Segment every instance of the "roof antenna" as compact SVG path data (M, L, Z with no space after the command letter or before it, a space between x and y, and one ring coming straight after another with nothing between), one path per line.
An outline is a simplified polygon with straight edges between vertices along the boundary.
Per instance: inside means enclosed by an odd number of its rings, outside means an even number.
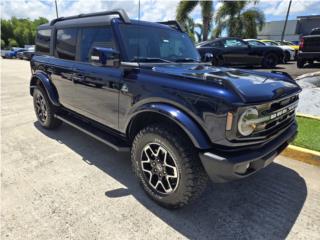
M139 0L138 7L138 19L140 22L140 0Z
M140 57L140 31L138 27L138 57L137 61L139 65ZM140 21L140 0L139 0L138 5L138 21Z

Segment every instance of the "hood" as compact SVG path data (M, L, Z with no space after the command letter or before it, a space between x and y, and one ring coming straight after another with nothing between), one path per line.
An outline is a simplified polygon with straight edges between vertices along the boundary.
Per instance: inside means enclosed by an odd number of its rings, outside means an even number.
M276 73L251 71L232 68L215 67L211 66L190 64L163 64L165 65L152 66L151 71L161 74L170 75L173 77L177 77L196 80L203 81L216 86L217 84L233 91L242 99L244 103L253 103L269 101L287 96L299 92L301 89L290 76L285 73L278 72Z

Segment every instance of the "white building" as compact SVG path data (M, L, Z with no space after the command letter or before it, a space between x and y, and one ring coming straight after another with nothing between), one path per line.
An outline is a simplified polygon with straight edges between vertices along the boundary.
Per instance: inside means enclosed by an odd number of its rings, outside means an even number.
M284 40L291 41L299 41L300 37L309 34L313 28L320 27L320 15L311 15L309 16L299 16L298 15L297 20L289 20L288 19L285 33ZM286 21L274 21L270 22L267 22L261 31L258 32L258 38L260 39L281 40L281 36L285 22Z

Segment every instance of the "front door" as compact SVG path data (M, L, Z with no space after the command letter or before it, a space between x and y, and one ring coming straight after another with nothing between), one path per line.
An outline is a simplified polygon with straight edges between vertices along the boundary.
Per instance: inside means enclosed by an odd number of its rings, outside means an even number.
M100 26L98 27L87 27L81 29L79 40L80 42L79 57L79 61L75 62L73 79L74 91L77 97L73 101L75 107L84 115L109 127L117 129L118 127L118 107L119 87L122 77L122 71L120 68L104 66L94 66L89 61L91 52L94 47L98 47L115 48L111 26Z
M225 39L222 41L223 47L223 55L224 63L227 64L233 65L238 64L247 64L249 59L249 48L247 44L240 40L236 39Z

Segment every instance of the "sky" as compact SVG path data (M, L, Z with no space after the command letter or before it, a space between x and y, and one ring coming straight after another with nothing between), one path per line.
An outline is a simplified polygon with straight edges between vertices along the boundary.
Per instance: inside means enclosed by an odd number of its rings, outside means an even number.
M117 8L122 8L126 10L130 18L134 19L138 18L139 0L120 0L116 1L112 0L57 0L59 13L59 16L65 16L76 15L82 13L86 13L109 10ZM0 6L1 8L1 18L8 19L14 16L21 18L27 18L34 19L41 16L50 19L56 18L54 0L1 0ZM176 8L179 1L177 0L140 0L141 20L152 21L163 21L175 19ZM285 17L289 1L287 0L260 0L256 7L263 11L265 13L266 21L283 20ZM320 0L293 0L289 17L289 19L296 19L297 16L306 15L311 15L320 14ZM196 7L196 8L191 15L195 20L197 22L201 22L201 14L200 7ZM222 2L214 1L214 9L218 9L221 3Z

